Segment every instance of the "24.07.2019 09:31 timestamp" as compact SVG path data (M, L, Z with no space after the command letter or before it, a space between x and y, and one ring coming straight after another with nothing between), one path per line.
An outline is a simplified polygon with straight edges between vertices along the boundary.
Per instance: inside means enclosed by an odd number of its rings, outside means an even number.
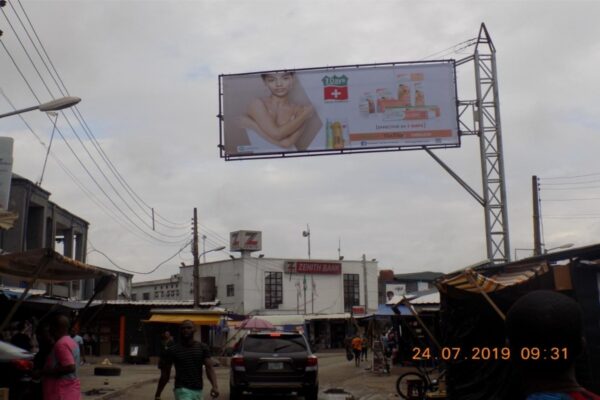
M514 356L525 361L547 360L554 361L567 360L569 356L567 347L551 347L547 348L539 347L524 347L515 352L508 347L482 347L473 347L466 350L460 347L442 347L437 351L428 347L412 347L412 360L456 361L461 360L478 360L482 361L493 360L511 360Z

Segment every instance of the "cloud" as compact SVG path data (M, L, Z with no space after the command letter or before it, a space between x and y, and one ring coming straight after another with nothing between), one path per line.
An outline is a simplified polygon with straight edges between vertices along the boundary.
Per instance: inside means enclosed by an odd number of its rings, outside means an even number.
M70 92L83 98L79 108L102 148L130 187L149 207L140 207L119 183L72 114L67 113L81 140L135 213L114 193L62 116L58 124L76 153L107 194L102 193L59 136L53 145L53 152L109 212L88 197L51 158L43 186L52 193L52 200L90 222L90 241L120 265L132 270L149 270L180 250L178 244L167 245L148 236L189 234L193 207L198 207L199 218L212 246L226 243L229 230L262 229L265 256L305 257L307 243L300 233L310 223L313 257L337 258L338 239L346 258L359 258L363 253L380 261L380 266L402 271L433 270L447 271L476 262L486 257L482 207L432 159L421 151L260 161L225 162L218 157L218 75L273 69L418 60L428 56L459 59L473 54L473 46L452 54L454 46L478 35L481 21L486 23L496 48L512 248L531 246L531 175L558 176L596 172L598 94L599 28L595 20L600 7L596 2L487 2L331 1L284 2L268 0L252 2L235 1L173 2L104 2L82 1L22 2ZM46 152L17 117L2 119L2 135L15 137L15 172L36 181ZM435 152L480 194L481 181L478 137L463 137L461 148ZM599 232L594 220L544 220L545 239L549 247L569 242L588 245ZM0 86L20 108L37 102L5 53L0 59ZM42 102L51 98L9 28L2 38ZM458 71L459 97L466 100L474 98L472 66L464 65ZM176 224L165 223L158 232L136 228L111 204L111 199L137 224L151 224L150 209ZM39 113L23 115L46 144L49 140L52 124ZM571 200L543 204L544 211L566 216L583 206ZM188 248L147 278L164 277L177 272L179 263L190 256ZM24 41L55 97L59 91L29 44ZM96 252L90 254L90 261L109 268L112 264ZM596 190L578 191L577 196L600 197ZM596 204L590 201L585 211L592 213ZM224 257L225 253L210 254L209 260ZM9 19L16 21L11 9L6 8ZM0 107L10 107L0 98ZM542 192L542 200L552 192ZM574 197L568 192L560 198Z

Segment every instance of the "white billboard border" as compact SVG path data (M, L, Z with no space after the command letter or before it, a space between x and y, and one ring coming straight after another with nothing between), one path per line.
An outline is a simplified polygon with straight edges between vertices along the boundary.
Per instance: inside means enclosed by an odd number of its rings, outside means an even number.
M457 65L455 59L443 60L415 61L347 65L324 67L317 67L293 69L288 69L257 71L233 74L220 74L218 78L219 112L217 116L219 120L219 142L218 146L221 158L227 161L304 157L330 155L365 153L435 149L460 148L462 143L461 139L462 133L460 125L458 90L456 69ZM451 144L376 146L363 149L359 148L330 149L316 150L271 152L267 153L253 154L237 154L233 155L225 153L224 140L224 131L223 126L224 122L223 107L223 78L237 76L258 75L266 73L279 73L303 71L333 71L363 68L378 68L398 66L424 65L425 64L452 64L454 75L455 100L456 114L456 125L458 133L458 144Z

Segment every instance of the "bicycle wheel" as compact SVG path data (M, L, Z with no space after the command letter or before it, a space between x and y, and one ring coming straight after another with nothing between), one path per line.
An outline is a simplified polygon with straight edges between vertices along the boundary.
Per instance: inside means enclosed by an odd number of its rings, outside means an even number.
M418 373L414 372L409 372L402 375L397 379L396 384L396 388L397 392L402 399L409 400L420 399L424 398L426 385L426 378L422 375Z

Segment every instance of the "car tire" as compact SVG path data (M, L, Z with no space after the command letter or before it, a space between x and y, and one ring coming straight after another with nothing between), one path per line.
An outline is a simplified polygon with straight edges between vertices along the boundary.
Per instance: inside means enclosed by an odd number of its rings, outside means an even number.
M304 396L305 400L318 400L318 394L319 390L318 386L315 386L305 391Z
M229 396L229 400L241 400L242 398L242 391L238 388L230 385Z
M104 367L95 367L94 370L94 375L99 376L120 376L121 374L121 368L117 367L108 367L102 366Z

